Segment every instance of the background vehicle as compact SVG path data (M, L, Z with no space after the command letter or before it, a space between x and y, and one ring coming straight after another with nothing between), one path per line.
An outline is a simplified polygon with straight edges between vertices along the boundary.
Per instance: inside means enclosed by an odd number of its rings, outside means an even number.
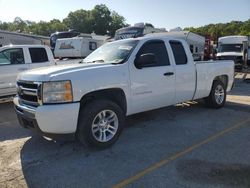
M48 46L40 45L13 45L9 46L5 46L0 48L0 97L4 97L16 94L16 78L18 73L31 69L45 66L54 65L55 65L53 55L49 47Z
M133 26L125 27L117 30L115 34L114 39L117 40L131 38L141 37L147 34L152 33L164 32L166 31L165 28L154 28L153 25L150 24L138 23Z
M204 59L205 41L205 37L202 36L192 32L186 31L172 31L168 32L158 33L148 34L148 36L152 35L159 36L171 36L176 38L183 39L186 41L189 46L191 52L195 61L200 61Z
M205 35L205 41L204 56L204 60L217 59L215 58L216 52L215 50L216 46L214 42L215 41L214 38L209 35Z
M233 60L235 63L235 67L240 69L247 65L248 54L247 51L249 44L248 37L246 36L225 36L227 37L222 37L218 39L218 51L217 55L216 55L219 60Z
M37 44L39 45L44 44L49 45L49 37L48 37L37 35L26 34L22 33L12 32L0 30L0 47L12 44L12 45L16 45Z
M103 44L104 41L102 40L93 39L92 37L75 37L73 38L59 39L57 40L55 48L54 53L55 58L70 58L85 57L95 50L96 49Z
M225 104L226 98L226 92L230 91L233 85L234 79L234 65L233 61L207 61L194 62L189 46L184 40L172 37L152 36L133 39L128 39L107 43L103 45L84 59L84 64L73 64L65 66L56 66L52 68L43 68L22 73L17 77L18 96L14 98L15 109L20 123L23 127L35 130L46 136L53 137L54 135L71 134L75 135L81 143L98 147L107 147L113 144L118 138L122 131L124 123L125 116L141 112L159 108L190 100L204 98L207 104L214 108L220 108ZM32 92L26 92L32 89Z
M70 30L68 31L64 31L60 32L52 33L50 37L50 44L52 52L54 52L55 47L56 43L57 38L58 39L65 38L70 38L75 37L81 34L79 33L81 32L78 32L74 30Z

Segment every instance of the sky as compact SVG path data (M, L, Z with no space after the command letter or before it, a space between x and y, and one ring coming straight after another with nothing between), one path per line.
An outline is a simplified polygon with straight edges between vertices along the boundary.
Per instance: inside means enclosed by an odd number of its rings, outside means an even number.
M48 21L55 18L62 20L72 11L80 9L90 10L97 4L104 4L112 10L116 11L126 19L126 23L133 25L135 23L144 22L151 23L158 28L166 28L167 30L178 27L184 28L185 27L197 27L212 23L224 23L232 21L245 21L250 19L250 0L39 0L0 0L0 21L12 22L16 16L20 17L24 20L39 21Z

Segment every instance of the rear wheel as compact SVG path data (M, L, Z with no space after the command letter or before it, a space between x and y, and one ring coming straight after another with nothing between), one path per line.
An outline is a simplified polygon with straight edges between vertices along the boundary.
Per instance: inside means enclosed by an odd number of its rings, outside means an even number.
M210 107L215 108L220 108L224 106L226 99L226 91L224 83L218 80L215 80L213 83L213 85L209 96L206 98L205 99L206 104Z
M122 131L125 118L124 112L122 110L117 104L111 101L107 100L96 100L86 105L83 109L81 109L79 114L78 129L76 135L78 139L81 143L85 145L98 147L103 148L108 147L115 143Z

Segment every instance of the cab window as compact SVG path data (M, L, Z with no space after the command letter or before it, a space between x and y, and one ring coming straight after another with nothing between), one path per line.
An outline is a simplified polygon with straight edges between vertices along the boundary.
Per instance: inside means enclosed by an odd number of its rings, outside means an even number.
M149 41L144 44L139 51L136 57L139 58L139 57L144 55L145 54L152 54L155 56L155 60L156 62L150 65L151 64L140 65L143 67L151 67L162 66L166 66L170 65L169 57L167 51L164 41L158 40L152 40L154 41Z
M20 48L15 48L11 49L8 49L1 52L0 53L0 65L20 64L24 64L24 59L23 50Z
M29 50L31 58L32 63L37 63L48 62L48 58L46 50L43 48L29 48Z
M183 46L181 42L177 41L170 41L170 45L173 52L174 57L176 65L180 65L187 64L187 58L186 53Z

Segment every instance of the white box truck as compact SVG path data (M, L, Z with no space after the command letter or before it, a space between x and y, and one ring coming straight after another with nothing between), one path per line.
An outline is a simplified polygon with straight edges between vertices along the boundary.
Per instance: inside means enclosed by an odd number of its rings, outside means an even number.
M101 46L104 42L103 40L95 39L94 39L91 37L73 37L75 38L70 38L58 39L56 42L54 53L55 58L61 58L59 59L66 58L83 58L87 56L96 49Z
M222 60L233 60L235 63L235 67L241 69L245 66L247 66L248 52L249 41L247 36L226 36L218 39L218 48L217 59Z

